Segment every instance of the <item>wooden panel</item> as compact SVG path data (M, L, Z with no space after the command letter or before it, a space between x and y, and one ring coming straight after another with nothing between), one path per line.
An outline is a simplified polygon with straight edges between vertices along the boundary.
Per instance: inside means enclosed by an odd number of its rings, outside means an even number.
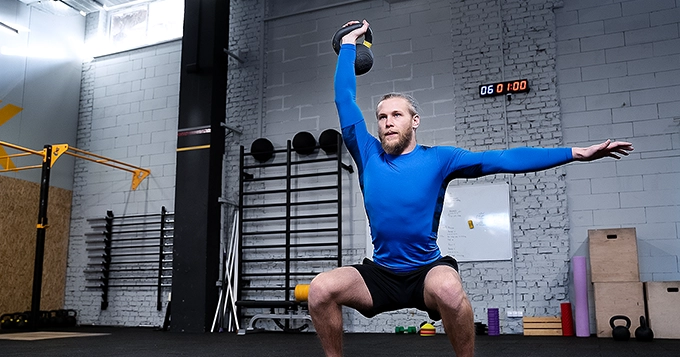
M559 329L525 329L524 331L524 335L529 336L562 336L562 330L561 328Z
M547 323L553 322L557 322L561 323L561 317L557 316L551 316L549 317L524 317L523 320L524 323L549 322Z
M27 311L31 306L33 272L38 214L39 184L27 181L0 175L0 263L0 314ZM46 233L41 310L63 309L66 271L72 191L51 186L48 204L48 227Z
M654 338L671 339L680 339L680 308L680 282L645 282L647 293L647 303L649 314L649 324L654 333Z
M603 282L594 284L595 313L598 337L612 337L612 330L609 321L613 315L626 315L631 321L631 336L633 336L636 328L639 327L639 317L644 315L644 308L643 287L641 282ZM623 323L620 320L617 325Z
M562 329L561 322L547 322L545 323L524 323L524 325L523 325L525 329L529 328L536 329L550 328L551 329L558 328Z
M639 272L636 233L635 228L618 228L616 229L601 229L588 231L591 277L591 282L639 282Z
M550 317L524 317L523 320L524 335L531 336L561 336L562 334L561 317L557 316L552 316Z

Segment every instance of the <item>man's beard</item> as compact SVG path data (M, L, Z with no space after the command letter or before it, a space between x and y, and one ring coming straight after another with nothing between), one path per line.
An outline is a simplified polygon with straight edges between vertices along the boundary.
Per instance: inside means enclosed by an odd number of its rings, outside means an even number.
M383 134L380 139L383 150L387 153L391 155L399 155L407 148L411 141L413 136L413 129L409 129L402 133L398 133L398 140L394 141L395 140L386 141Z

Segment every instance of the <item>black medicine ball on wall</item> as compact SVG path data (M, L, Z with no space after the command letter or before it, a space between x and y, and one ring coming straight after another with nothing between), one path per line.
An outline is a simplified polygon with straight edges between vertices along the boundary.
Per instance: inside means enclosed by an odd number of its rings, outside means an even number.
M274 152L274 148L272 143L268 139L264 138L257 138L251 145L251 155L259 162L263 163L267 161L273 157Z
M342 140L341 139L341 134L337 130L333 129L327 129L322 132L319 137L319 144L321 148L325 153L330 155L338 153L338 139Z
M298 132L294 137L292 142L293 150L301 155L307 155L312 154L315 150L317 145L316 140L312 134L308 132Z

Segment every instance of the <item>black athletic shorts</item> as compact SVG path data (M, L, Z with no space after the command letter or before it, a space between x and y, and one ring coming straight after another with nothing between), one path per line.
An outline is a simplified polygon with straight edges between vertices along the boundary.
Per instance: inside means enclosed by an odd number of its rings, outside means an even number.
M405 308L416 308L427 312L432 320L439 320L442 316L435 310L431 310L426 307L424 300L424 283L427 273L434 267L440 265L448 265L458 271L458 265L456 260L448 255L434 262L410 272L402 273L395 273L365 257L362 264L351 265L358 270L372 295L373 305L369 310L357 310L364 316L370 318L380 313Z

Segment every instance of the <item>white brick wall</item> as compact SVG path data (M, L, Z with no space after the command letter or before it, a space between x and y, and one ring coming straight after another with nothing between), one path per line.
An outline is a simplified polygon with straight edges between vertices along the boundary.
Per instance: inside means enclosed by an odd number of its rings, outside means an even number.
M512 0L473 2L415 0L390 4L381 0L371 0L293 16L267 20L263 1L231 1L230 50L246 60L242 64L230 58L227 121L244 132L226 136L225 197L236 202L238 197L237 174L239 144L248 148L256 137L267 137L279 149L299 131L308 131L317 137L322 130L338 127L331 88L336 56L329 45L331 35L347 20L367 18L374 29L375 66L369 74L358 78L358 102L366 117L372 118L376 98L389 90L413 93L423 107L423 121L418 134L419 143L430 145L456 145L476 151L521 146L563 146L588 145L608 138L633 140L637 151L625 160L577 164L533 174L492 176L481 181L511 181L515 262L481 262L461 264L461 271L474 308L476 321L486 322L487 307L524 310L525 315L558 315L559 303L570 299L569 257L587 254L587 229L635 226L639 237L641 280L678 280L678 237L680 205L677 193L680 97L680 45L677 1L564 1ZM68 307L82 307L85 322L138 324L161 320L149 303L151 318L138 318L115 310L99 315L99 294L82 289L85 219L108 208L121 213L156 211L161 204L172 207L173 193L179 44L170 44L103 58L84 66L78 146L152 168L152 176L136 192L130 192L126 175L94 166L77 166L67 300ZM348 263L359 262L365 245L366 225L361 196L354 174L344 173L344 238ZM427 319L422 313L403 309L368 320L347 309L344 328L353 332L370 331L392 332L397 325L411 326ZM479 84L528 77L532 90L507 102L503 98L481 99L477 94ZM501 317L503 334L521 331L520 320ZM376 130L370 119L369 130Z
M680 250L678 176L679 164L678 119L680 115L680 62L679 5L675 0L656 1L588 2L565 1L564 6L556 11L558 48L557 64L563 124L565 128L565 145L577 146L610 139L632 141L636 152L623 160L568 166L567 171L567 188L571 226L569 233L572 255L587 255L587 229L599 228L636 227L641 281L676 281L680 279L679 257Z
M82 160L76 162L65 306L77 310L79 323L109 325L162 325L165 311L156 311L156 290L148 288L131 289L111 288L109 292L109 306L107 310L100 310L101 290L85 287L98 283L86 281L84 270L88 268L86 234L94 231L87 219L105 216L108 209L117 216L160 213L162 205L172 212L174 205L174 188L180 57L181 43L177 41L161 45L102 57L83 65L80 115L77 148L152 170L150 174L135 191L131 190L132 174L124 171ZM164 289L164 306L170 289Z
M456 145L475 151L521 146L561 147L562 133L557 109L557 95L555 85L555 65L556 49L554 35L550 30L555 24L550 2L489 1L485 4L458 2L452 4L453 28L454 94L456 110ZM518 175L502 175L484 180L505 180L511 182L513 237L516 261L513 275L513 264L509 262L461 263L466 288L473 303L476 321L486 322L486 308L496 307L501 309L501 324L503 333L516 333L521 331L521 320L504 317L505 310L522 310L527 317L559 314L559 304L568 299L566 286L568 267L566 200L563 170L559 168L534 174ZM529 79L531 92L517 95L509 102L503 97L480 99L477 92L480 84L523 78Z
M679 8L676 1L626 1L610 4L565 1L563 8L557 10L558 52L570 54L558 57L559 89L562 108L566 145L580 145L609 138L633 141L636 151L625 160L568 167L569 216L582 218L572 220L570 236L573 251L585 251L579 247L585 244L588 228L637 227L641 277L642 281L678 280L680 276L678 265L679 248L678 217L664 212L677 212L680 201L677 190L678 162L678 118L680 114L680 60ZM597 29L592 32L576 33L580 28ZM578 107L564 106L565 102L581 103Z

